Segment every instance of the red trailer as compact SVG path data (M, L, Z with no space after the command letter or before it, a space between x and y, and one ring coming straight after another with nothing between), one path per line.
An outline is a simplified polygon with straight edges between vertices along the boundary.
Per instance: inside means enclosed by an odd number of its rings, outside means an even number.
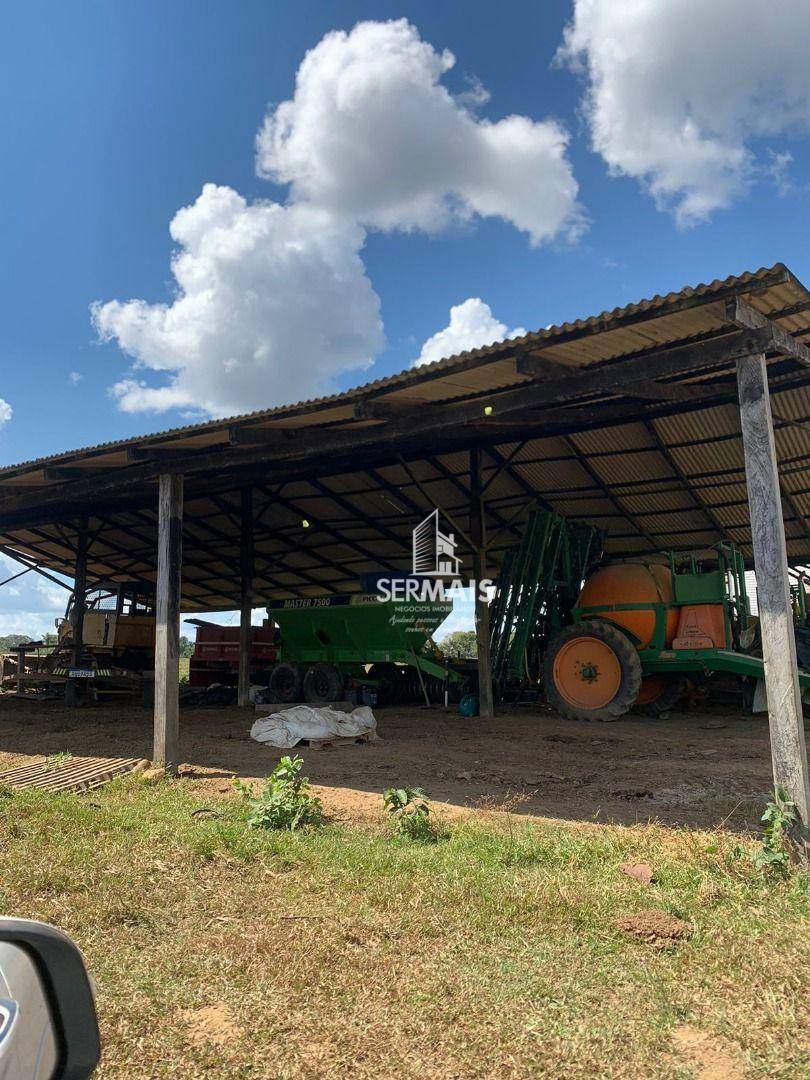
M197 627L195 648L189 662L189 686L199 688L217 684L236 685L238 674L239 626L225 626L197 619L184 620ZM254 626L251 630L251 683L267 685L272 668L276 664L278 649L278 629L271 620L266 619L261 627Z

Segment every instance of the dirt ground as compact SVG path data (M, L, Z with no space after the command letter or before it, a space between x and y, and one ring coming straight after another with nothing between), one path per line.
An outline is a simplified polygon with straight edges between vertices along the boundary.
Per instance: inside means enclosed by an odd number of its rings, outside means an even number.
M767 719L740 715L731 710L675 712L663 722L633 715L609 725L566 721L550 711L505 710L493 720L465 718L452 711L411 708L377 710L379 743L347 745L328 750L298 749L329 814L340 819L362 818L379 812L381 791L395 784L422 785L433 799L454 808L510 808L519 813L572 820L594 820L627 823L655 820L665 824L744 829L754 826L772 784ZM151 715L144 709L114 705L68 711L60 702L28 702L0 697L0 769L58 752L97 756L150 757ZM253 711L228 708L184 710L181 715L181 775L213 797L231 792L231 776L263 777L283 753L250 740Z

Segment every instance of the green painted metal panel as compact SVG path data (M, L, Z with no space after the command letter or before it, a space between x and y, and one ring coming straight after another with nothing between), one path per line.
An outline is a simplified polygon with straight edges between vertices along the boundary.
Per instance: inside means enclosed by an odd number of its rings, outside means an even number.
M723 603L727 597L727 590L725 573L719 570L702 573L678 573L673 578L674 601L676 605Z
M281 635L280 660L303 663L353 663L396 662L413 664L425 647L430 637L452 610L451 601L381 601L376 594L357 594L350 596L288 600L268 607L268 614L279 626ZM443 669L437 665L437 673L443 673Z

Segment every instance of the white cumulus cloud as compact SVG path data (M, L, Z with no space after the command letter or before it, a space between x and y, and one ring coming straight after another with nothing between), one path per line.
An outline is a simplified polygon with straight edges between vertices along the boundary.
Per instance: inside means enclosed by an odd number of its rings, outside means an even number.
M757 146L761 140L806 133L810 119L810 69L806 58L810 47L810 15L807 0L785 0L769 5L752 0L577 0L559 57L584 73L587 80L586 112L594 146L613 172L640 179L661 208L672 210L681 226L705 220L715 211L729 206L757 177L768 172L768 156Z
M0 427L12 419L13 411L11 407L4 399L0 398Z
M470 298L458 305L451 307L449 324L426 340L413 366L429 363L472 349L482 347L508 338L519 337L527 333L524 328L509 329L493 315L489 305L479 298Z
M338 372L365 367L384 344L378 300L366 275L359 252L365 235L358 227L311 206L257 202L250 204L231 188L206 184L196 202L178 211L171 224L171 234L178 247L171 265L178 292L172 304L149 304L141 300L100 302L92 307L93 322L102 340L115 340L140 368L162 373L169 378L156 387L139 378L125 377L111 389L121 409L130 412L197 406L212 415L236 413L329 391Z
M16 633L29 635L33 639L39 638L42 634L54 631L55 618L63 614L69 593L33 571L15 579L14 583L3 586L0 592L0 635ZM24 566L5 554L0 554L0 582L25 570Z
M135 363L110 391L123 411L197 410L212 416L232 414L330 392L341 374L368 366L385 345L379 300L367 277L361 254L368 230L421 230L432 233L456 221L498 216L528 234L533 244L579 233L583 225L576 183L566 155L568 135L556 122L513 115L494 122L478 119L473 110L488 103L487 91L473 78L455 98L441 82L456 60L448 51L438 52L406 21L360 23L350 32L331 32L303 58L293 97L269 112L257 137L257 172L289 187L288 202L248 201L231 188L206 184L194 203L178 211L169 228L177 247L171 263L177 289L170 303L150 303L142 299L98 301L90 309L100 341L115 341Z
M360 22L351 32L333 31L307 54L298 71L294 96L269 113L257 139L257 163L260 174L279 183L292 184L292 198L311 202L374 228L437 231L453 219L495 215L512 223L538 244L566 232L578 233L583 223L577 200L578 186L566 155L568 134L557 122L512 115L494 122L477 118L466 104L483 104L488 96L479 83L455 98L440 81L456 62L450 51L437 52L405 19L392 22Z

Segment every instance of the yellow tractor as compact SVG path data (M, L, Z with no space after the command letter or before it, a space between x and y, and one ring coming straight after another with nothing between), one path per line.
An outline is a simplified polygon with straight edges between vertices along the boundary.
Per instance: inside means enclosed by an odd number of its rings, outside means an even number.
M64 617L56 620L57 643L49 659L48 667L53 675L67 679L65 696L68 703L87 696L94 698L136 692L143 688L147 698L154 671L155 626L154 584L146 582L129 582L95 587L84 595L81 610L78 595L72 594ZM81 620L81 646L76 645L77 630Z

